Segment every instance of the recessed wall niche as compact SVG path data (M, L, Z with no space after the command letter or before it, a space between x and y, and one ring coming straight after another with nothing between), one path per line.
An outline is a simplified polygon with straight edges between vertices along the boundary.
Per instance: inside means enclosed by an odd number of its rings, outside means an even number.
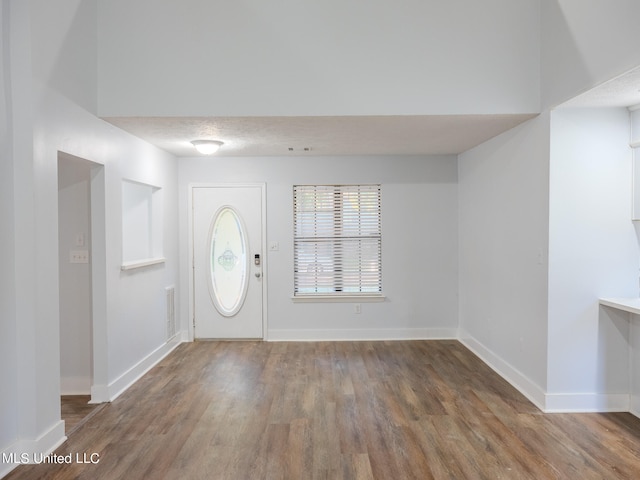
M164 262L162 247L163 243L162 234L162 220L163 216L161 199L162 191L160 187L124 179L122 185L122 270L137 268Z

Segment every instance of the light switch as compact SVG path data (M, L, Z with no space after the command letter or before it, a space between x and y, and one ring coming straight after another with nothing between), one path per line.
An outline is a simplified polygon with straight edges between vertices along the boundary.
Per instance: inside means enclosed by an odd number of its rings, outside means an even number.
M70 263L81 264L88 264L89 262L89 254L88 250L77 250L73 251L70 251Z
M85 234L83 233L77 233L75 239L75 246L80 247L86 246L85 245Z

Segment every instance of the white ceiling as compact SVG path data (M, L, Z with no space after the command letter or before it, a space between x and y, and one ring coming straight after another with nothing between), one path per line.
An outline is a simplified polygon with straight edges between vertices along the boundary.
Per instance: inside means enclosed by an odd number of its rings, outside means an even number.
M535 116L537 114L494 114L490 115L365 116L303 117L107 117L106 121L179 157L191 157L199 155L189 141L198 139L211 139L225 142L217 155L224 156L344 155L408 155L459 154Z

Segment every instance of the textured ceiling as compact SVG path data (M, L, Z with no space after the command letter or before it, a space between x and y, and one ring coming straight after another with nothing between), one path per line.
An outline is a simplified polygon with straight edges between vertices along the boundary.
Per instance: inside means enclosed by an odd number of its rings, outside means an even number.
M626 107L640 105L640 67L639 67L604 83L562 104L563 107Z
M407 155L458 154L470 149L534 117L537 114L491 114L485 115L366 116L282 117L107 117L106 121L179 157L191 157L199 155L190 143L191 140L205 139L221 140L224 144L217 155L224 156L349 155ZM561 107L626 107L640 104L640 67L600 85L564 103Z
M190 143L191 140L202 139L221 140L224 144L217 155L224 156L342 155L406 155L459 154L535 116L535 114L515 114L511 115L364 116L308 117L107 117L106 121L179 157L191 157L199 155Z

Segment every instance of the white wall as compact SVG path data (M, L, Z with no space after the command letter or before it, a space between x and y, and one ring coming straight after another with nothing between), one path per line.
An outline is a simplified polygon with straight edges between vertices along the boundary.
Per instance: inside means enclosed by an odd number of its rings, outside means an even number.
M180 2L145 0L113 0L98 3L99 28L98 103L101 116L173 115L264 116L514 113L529 113L539 111L539 1L483 0L378 2L327 0L321 2L310 0L215 2L204 0L187 0Z
M8 376L9 382L15 378L15 390L8 390L7 409L2 408L2 417L8 419L9 430L1 435L9 441L1 446L17 446L22 438L33 439L42 436L45 443L51 440L46 433L52 423L41 423L37 417L38 385L39 376L49 372L40 372L36 367L35 317L36 313L34 281L36 273L34 254L36 233L34 222L34 187L32 154L31 69L30 32L28 6L27 2L5 1L3 5L4 15L3 40L8 42L3 52L5 80L9 80L8 105L10 138L8 163L12 163L12 198L8 203L11 213L6 232L13 237L9 241L12 270L7 270L12 286L8 291L14 293L14 300L8 309L9 316L2 320L10 333L15 332L15 337L2 337L2 347L10 357L6 366L13 369ZM60 430L54 428L54 438L60 434ZM11 468L1 464L0 469Z
M640 3L635 0L542 0L541 5L542 21L542 92L543 106L554 106L612 78L622 74L640 65L640 30L636 21L640 16Z
M546 385L546 353L547 331L546 320L547 286L548 152L548 116L542 115L459 156L460 316L460 337L465 343L537 404L541 406Z
M76 42L84 40L89 49L95 42L85 24L95 24L93 2L71 0L56 2L56 8L47 9L46 2L11 0L2 3L3 22L10 6L10 27L2 30L3 43L9 35L10 43L2 52L3 79L11 78L10 90L2 89L3 102L11 101L2 121L9 119L9 131L2 126L2 150L9 152L9 162L2 162L2 219L8 228L3 228L3 256L9 257L2 275L2 330L7 336L0 336L3 379L0 442L1 452L48 452L64 439L64 426L60 419L60 351L57 160L61 151L105 166L92 180L100 194L102 224L96 227L102 248L94 252L92 269L101 273L98 280L101 296L91 301L100 323L94 331L94 357L99 356L92 392L106 399L112 398L169 349L165 333L165 286L177 284L178 265L177 206L177 164L175 158L96 118L87 108L85 95L96 87L83 81L82 92L67 92L63 85L74 85L77 75L90 77L95 63L84 64L85 54L74 57ZM126 178L159 186L163 191L164 265L132 273L121 273L122 247L121 181ZM55 58L67 59L62 65L50 61L51 70L31 66L31 52L37 61L43 51ZM1 464L0 476L14 465ZM38 16L42 6L48 14L46 19ZM38 28L46 20L49 28ZM5 290L13 299L5 298Z
M0 294L0 325L0 376L3 380L3 386L0 390L0 446L12 444L18 439L18 401L15 394L18 387L17 362L17 343L15 265L14 257L15 245L15 212L13 180L14 176L13 113L12 107L13 95L10 82L4 81L11 78L11 60L7 54L10 43L9 29L5 27L9 24L9 6L7 2L0 2L0 159L0 223L3 227L0 230Z
M267 242L279 242L279 252L267 252L268 327L267 338L271 340L284 339L414 338L455 337L457 332L457 162L454 156L430 157L347 157L225 158L221 157L180 159L180 206L181 258L188 259L188 185L192 182L231 183L265 182L267 191ZM382 303L362 303L362 314L355 314L353 305L348 303L293 303L291 299L293 292L293 186L297 184L382 183L383 288L387 300ZM181 285L188 285L188 261L181 266ZM188 292L182 291L182 318L187 318Z
M603 148L601 136L591 131L590 146L565 154L574 132L561 122L551 120L549 108L640 64L640 54L637 48L640 33L635 22L640 5L632 0L617 0L609 2L566 0L542 0L541 5L541 61L543 113L539 117L460 156L460 326L462 339L543 409L573 409L607 407L607 401L617 402L624 386L625 365L617 374L608 374L621 361L614 352L626 355L627 349L617 350L625 333L615 329L623 322L614 314L597 326L597 306L592 302L607 283L613 288L638 263L632 259L611 278L596 275L598 269L614 269L598 256L611 256L611 248L599 250L576 266L586 277L564 272L562 265L601 235L598 225L606 218L590 215L572 215L567 225L561 220L554 228L552 241L560 263L546 258L545 237L549 231L548 215L558 219L575 206L571 196L593 198L588 180L581 179L581 153L589 156ZM614 196L604 202L620 203L628 190L630 176L617 177ZM560 187L555 183L551 204L549 198L549 180L543 177L550 168L555 169L555 182L563 175ZM624 258L635 254L627 242L617 254ZM586 329L568 328L580 318L588 318ZM550 266L548 288L545 273L547 261ZM531 256L538 257L542 253L542 267ZM563 239L564 250L558 250L558 239ZM609 222L623 222L614 216Z
M551 410L571 408L602 409L618 409L621 401L620 394L628 394L628 320L607 309L600 315L598 297L637 297L639 260L637 236L631 220L631 152L629 145L629 114L625 108L614 109L558 109L552 112L551 121L549 256L549 359L547 408Z
M72 251L83 251L91 252L91 224L90 211L91 163L64 155L59 155L58 164L58 229L59 251L60 355L61 394L66 395L90 394L92 382L92 310L91 263L70 263L70 255ZM82 241L77 238L80 234Z
M97 110L97 8L98 0L65 0L53 2L49 0L29 0L31 27L35 43L32 52L32 65L34 78L39 82L46 84L75 104L90 112L95 114Z
M50 89L42 95L36 124L34 144L38 163L40 204L48 207L42 217L42 237L47 239L52 232L57 236L57 226L49 218L58 219L50 207L57 204L51 198L55 184L55 162L59 151L104 165L105 214L104 239L106 246L103 269L106 293L105 316L107 322L104 341L105 355L108 360L108 371L100 378L96 378L94 386L103 389L103 394L110 398L126 383L127 372L166 341L165 287L177 284L177 233L173 227L177 222L177 191L176 187L177 165L175 158L103 122ZM122 258L122 179L131 180L160 187L162 191L163 254L168 259L164 264L125 272L121 271ZM53 304L54 299L48 295L42 296ZM57 266L51 265L52 272L57 272ZM94 354L100 354L100 349L94 350ZM43 246L46 251L51 247Z

